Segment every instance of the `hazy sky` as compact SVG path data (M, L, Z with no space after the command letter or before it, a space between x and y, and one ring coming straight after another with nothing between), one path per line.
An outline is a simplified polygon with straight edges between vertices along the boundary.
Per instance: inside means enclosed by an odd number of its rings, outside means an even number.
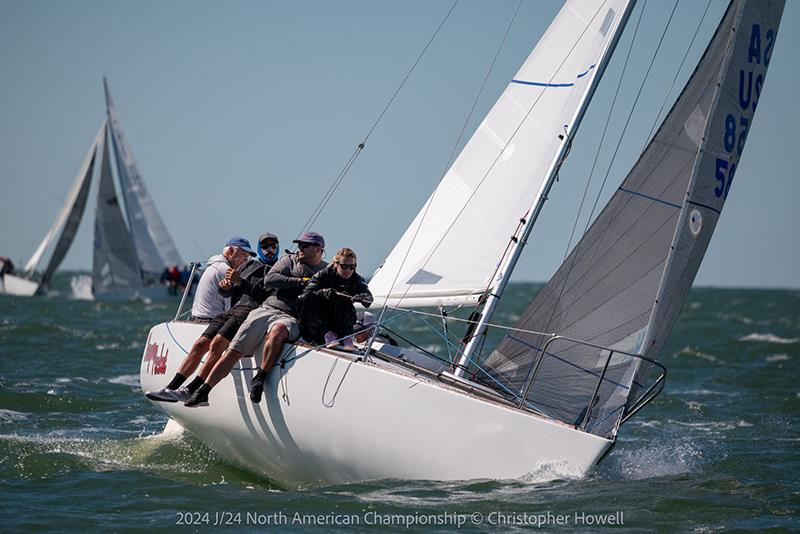
M52 223L104 116L102 77L106 77L140 171L185 259L205 259L236 233L255 240L262 231L277 233L285 246L296 234L381 112L453 2L449 1L106 1L0 1L0 176L0 254L25 262ZM358 250L360 270L367 275L384 259L439 180L517 1L461 1L368 141L367 146L315 225L328 241L329 256L341 245ZM754 123L729 198L695 285L800 287L799 209L800 185L796 170L799 80L800 2L789 0ZM633 100L674 4L673 0L640 1L596 95L513 280L547 280L561 261L639 13L645 10L620 98L590 191L589 206L594 199ZM638 156L704 10L707 0L681 0L600 198L608 198ZM466 130L470 136L559 10L561 1L524 1ZM666 106L667 110L684 84L728 3L714 0ZM90 269L94 203L93 198L65 267Z

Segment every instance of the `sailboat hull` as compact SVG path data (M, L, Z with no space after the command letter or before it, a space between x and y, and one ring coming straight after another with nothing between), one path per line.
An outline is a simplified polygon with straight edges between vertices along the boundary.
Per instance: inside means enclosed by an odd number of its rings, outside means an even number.
M540 478L584 475L603 455L613 441L579 431L560 422L544 419L499 403L488 401L444 383L434 377L379 363L355 361L348 353L291 346L285 367L271 370L262 403L254 404L249 400L249 385L255 364L253 358L245 358L211 393L209 407L188 408L179 403L153 403L226 459L289 488L392 478L442 480ZM142 391L159 389L174 375L187 350L203 330L203 325L176 322L159 324L151 329L140 367Z
M18 296L33 296L37 292L39 285L37 282L24 278L9 274L6 274L0 277L0 293L8 294Z

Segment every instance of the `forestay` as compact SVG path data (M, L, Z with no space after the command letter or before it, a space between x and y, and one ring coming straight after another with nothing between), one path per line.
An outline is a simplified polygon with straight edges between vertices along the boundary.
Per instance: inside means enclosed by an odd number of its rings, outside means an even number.
M84 212L92 180L97 148L101 141L106 124L104 121L82 163L79 171L62 208L49 231L25 266L25 270L30 276L36 271L45 253L56 238L55 245L39 283L40 287L47 287L53 275L63 260L74 239Z
M545 193L548 179L565 142L577 125L572 121L598 73L598 64L612 39L628 1L622 0L574 0L566 3L541 40L472 137L433 193L371 281L370 287L379 303L385 298L389 304L405 307L474 303L486 289L494 287L500 280L494 276L520 221ZM469 259L463 258L466 250L470 250Z
M742 0L731 4L690 80L646 150L568 258L524 313L517 328L559 334L617 350L657 358L667 340L701 262L727 196L762 89L783 8L783 0ZM551 342L543 359L542 350L550 336L510 333L483 365L493 378L486 384L497 388L497 382L522 395L527 392L526 401L541 411L566 422L581 423L610 352L562 340ZM649 369L636 358L614 354L586 428L602 436L614 434L624 414L640 393Z
M110 157L110 132L107 128L104 145L97 199L97 207L96 211L92 282L94 294L119 289L135 289L143 286L132 239L121 212L119 199L114 185Z
M124 135L105 81L104 81L108 119L110 124L111 138L117 163L117 172L125 203L126 214L132 235L138 261L143 273L149 273L150 277L157 277L167 265L182 265L182 260L172 239L156 209L154 202L142 180L130 149Z

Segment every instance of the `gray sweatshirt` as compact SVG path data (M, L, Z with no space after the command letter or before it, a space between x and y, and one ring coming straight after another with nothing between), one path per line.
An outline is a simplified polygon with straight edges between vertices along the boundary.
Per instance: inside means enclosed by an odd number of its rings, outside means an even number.
M191 313L193 317L201 319L211 319L224 312L230 307L230 299L222 297L218 290L219 283L224 277L226 272L230 265L227 260L222 254L211 256L208 261L205 269L198 284L194 298Z

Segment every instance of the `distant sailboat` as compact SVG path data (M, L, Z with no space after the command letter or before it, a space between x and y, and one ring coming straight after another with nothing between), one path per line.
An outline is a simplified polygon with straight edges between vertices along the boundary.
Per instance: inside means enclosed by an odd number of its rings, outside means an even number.
M22 276L5 274L0 292L28 296L44 292L50 285L53 276L66 255L74 239L85 211L98 154L102 151L97 191L92 276L92 295L98 299L109 300L164 296L167 292L158 279L166 266L183 264L181 258L142 180L121 128L105 78L104 80L107 116L89 150L64 204L53 225L26 264ZM42 272L37 271L43 259L49 252L49 257ZM114 168L119 182L117 187L114 178Z
M297 343L287 348L265 384L265 401L254 405L247 396L254 363L248 358L212 391L207 409L159 402L158 407L225 458L290 487L390 478L451 480L517 478L547 467L573 474L587 473L614 445L620 427L663 389L666 370L657 360L675 322L707 248L730 188L763 85L783 10L784 0L733 0L690 79L648 146L591 227L520 319L495 348L482 353L493 312L549 192L587 106L634 5L631 0L569 0L370 283L373 294L405 312L414 308L477 305L461 344L449 342L448 354L436 354L417 345L393 347L375 342L362 359L344 352ZM175 321L151 328L140 367L142 391L162 388L204 326Z

